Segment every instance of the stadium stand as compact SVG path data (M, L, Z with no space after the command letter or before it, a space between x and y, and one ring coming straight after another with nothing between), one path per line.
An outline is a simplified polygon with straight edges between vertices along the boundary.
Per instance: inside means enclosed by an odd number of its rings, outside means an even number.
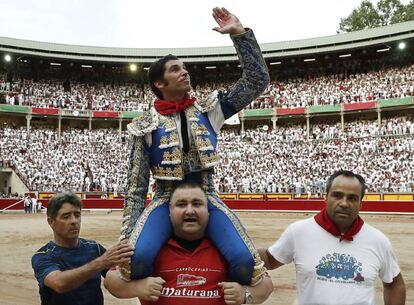
M414 40L414 21L389 27L300 41L264 44L262 48L271 76L270 84L263 94L240 114L240 124L227 127L219 137L219 150L222 166L217 169L215 180L217 188L230 199L235 197L230 193L274 194L275 198L288 198L312 194L322 195L325 178L338 168L352 169L366 176L370 192L385 193L389 192L406 193L414 192L414 99L414 63L411 44ZM0 55L14 51L13 63L0 62L0 168L13 171L30 191L53 192L68 190L79 192L92 191L121 193L125 188L128 152L126 126L138 113L147 110L154 98L146 83L146 68L156 57L172 52L184 59L191 75L194 95L201 99L215 89L226 89L240 74L232 48L180 49L171 50L143 49L126 49L83 47L17 40L0 37ZM139 65L135 75L128 70L129 62L135 62ZM402 38L408 46L404 52L397 47ZM0 191L10 196L16 195L4 186ZM353 56L340 57L347 52Z
M287 79L286 81L272 81L262 96L249 105L248 109L267 109L275 107L286 108L292 108L325 105L335 105L345 103L356 103L386 100L392 98L402 98L414 95L414 64L397 68L386 68L375 70L365 73L347 75L343 74L324 75L315 77ZM40 108L61 108L85 110L87 109L101 111L143 111L147 109L155 97L147 85L140 88L137 84L117 85L107 85L99 83L86 84L61 81L54 79L46 81L36 81L25 79L12 82L0 81L0 92L6 93L6 103L11 105L30 106ZM210 93L212 88L225 88L229 84L224 82L215 84L207 83L196 87L194 93L197 98L203 98L206 94Z
M253 129L247 129L242 133L237 129L224 130L220 136L219 152L223 165L217 169L216 183L221 192L228 193L297 193L318 193L323 186L321 182L333 171L340 168L353 168L367 177L370 192L413 192L414 170L412 163L414 156L414 117L409 115L383 119L379 129L376 121L359 120L347 123L343 132L336 124L317 124L312 127L312 139L306 139L305 127L301 125L282 127L265 131L260 127ZM56 130L44 128L33 128L29 135L25 127L17 128L0 128L0 153L4 162L15 166L31 190L55 192L72 189L79 192L93 190L122 192L125 188L128 151L126 141L126 132L113 129L69 129L62 132L60 139Z

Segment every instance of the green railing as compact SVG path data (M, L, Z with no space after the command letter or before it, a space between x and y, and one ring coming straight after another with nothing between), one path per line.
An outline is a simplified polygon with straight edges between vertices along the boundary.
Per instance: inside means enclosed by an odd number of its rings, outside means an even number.
M399 98L384 100L379 102L379 104L381 108L388 107L401 106L413 104L413 97L408 97L404 98Z
M246 117L265 117L272 116L274 113L274 109L250 109L248 110L244 110L243 114L245 118Z
M382 108L389 107L401 106L412 105L414 104L414 97L408 97L404 98L400 98L384 100L379 102L379 106ZM272 108L270 109L249 109L243 111L243 116L247 118L250 117L270 118L276 114L276 111ZM313 106L307 107L309 113L324 113L341 112L341 105L320 105L318 106ZM23 113L30 113L32 107L26 106L13 105L5 104L0 104L0 111L6 112ZM127 119L132 119L143 113L139 111L130 111L128 112L119 112L120 117ZM62 115L61 111L65 111L65 109L60 109L59 114Z
M21 113L29 113L29 107L27 106L9 105L7 104L0 104L0 111L10 112Z
M309 113L321 113L336 112L340 112L341 108L341 106L339 105L323 105L319 106L310 106L309 109Z
M136 117L140 115L141 113L142 115L142 112L134 111L130 112L122 112L121 115L122 118L131 118L131 119Z

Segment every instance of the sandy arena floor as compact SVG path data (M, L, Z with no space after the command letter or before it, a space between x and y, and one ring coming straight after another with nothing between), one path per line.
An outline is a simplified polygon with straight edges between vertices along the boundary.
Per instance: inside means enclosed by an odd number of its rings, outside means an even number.
M52 238L51 230L47 223L45 214L30 215L18 214L0 214L0 296L0 305L29 305L40 304L37 282L34 277L30 261L31 257L35 251ZM414 265L412 261L414 250L414 216L397 216L363 215L364 220L382 231L390 238L397 256L405 280L407 291L407 304L414 304ZM265 247L270 245L292 221L311 216L307 214L267 213L240 212L238 214L258 247ZM121 212L114 212L109 214L84 212L83 217L81 236L87 238L97 240L107 247L116 241L119 233ZM284 305L295 304L295 278L294 269L292 264L270 272L275 286L275 291L265 304ZM106 305L138 304L136 300L118 300L104 290ZM382 305L382 285L378 282L377 289L377 303Z

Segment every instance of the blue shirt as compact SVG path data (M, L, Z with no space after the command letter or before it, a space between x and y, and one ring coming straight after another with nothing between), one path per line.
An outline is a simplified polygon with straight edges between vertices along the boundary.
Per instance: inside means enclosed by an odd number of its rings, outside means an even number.
M66 293L59 294L44 284L44 280L49 273L58 270L62 271L74 269L82 266L94 260L105 252L105 248L95 241L79 238L78 245L73 248L67 248L61 247L50 241L33 255L32 260L32 265L39 287L39 292L42 305L103 305L103 294L101 288L101 274L105 277L106 271L98 272L89 279L81 286Z

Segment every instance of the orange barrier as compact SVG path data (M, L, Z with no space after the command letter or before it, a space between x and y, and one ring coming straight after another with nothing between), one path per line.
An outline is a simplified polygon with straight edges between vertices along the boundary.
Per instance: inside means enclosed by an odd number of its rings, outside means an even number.
M401 201L410 200L414 200L414 195L412 194L384 194L383 196L383 200Z
M239 194L239 199L248 199L253 200L251 199L258 200L263 200L265 199L265 195L263 194L250 194L242 193L244 194Z
M52 192L39 192L38 195L38 199L48 199L54 196L56 194Z
M236 200L237 198L237 194L233 193L221 193L220 195L219 193L219 198L223 200L227 199L231 199Z
M281 199L292 200L296 199L307 200L307 194L301 194L299 198L295 198L292 193L269 193L265 194L251 193L220 193L219 196L222 200L230 199L231 200L235 200L239 199L242 200L246 199L251 200L277 200ZM379 201L383 200L402 201L407 201L414 200L414 193L388 193L384 194L378 193L368 193L364 195L363 201ZM52 197L55 193L53 192L38 192L38 199L47 199ZM93 192L89 193L86 193L86 199L100 199L102 194L101 192ZM124 193L119 193L116 198L111 191L108 195L108 199L124 199ZM311 196L309 199L315 200L319 199L316 194L311 194ZM149 192L147 195L147 200L151 200L152 196ZM83 193L75 193L82 198L85 198ZM323 193L323 198L325 195Z
M292 199L292 194L288 193L284 194L268 194L266 195L267 199L271 200L276 199Z
M49 199L55 195L57 193L53 192L39 192L38 195L38 199ZM74 193L81 198L83 198L83 193L81 192L76 192L78 193Z
M253 200L249 199L239 200L234 200L228 199L223 201L232 209L237 210L254 210L277 211L320 211L325 205L325 201L322 199L316 199L304 200L298 199L288 200L284 199L264 200ZM408 201L399 200L395 201L388 200L386 201L364 201L360 211L384 213L414 213L414 200ZM106 200L100 199L85 199L87 200L82 200L84 209L122 209L124 201L123 199ZM23 202L21 198L19 203L15 205L20 199L0 199L0 210L7 208L11 210L23 210ZM44 207L47 207L48 199L41 199L42 203ZM146 203L150 203L148 199Z
M363 198L364 201L378 201L382 200L381 195L382 194L366 194Z

